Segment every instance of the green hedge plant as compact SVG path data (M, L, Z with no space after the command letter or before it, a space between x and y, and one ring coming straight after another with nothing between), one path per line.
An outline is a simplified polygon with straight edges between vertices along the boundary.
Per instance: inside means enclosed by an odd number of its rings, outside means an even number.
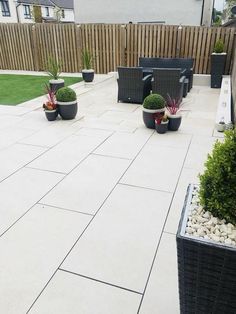
M77 98L76 94L74 90L68 87L65 87L61 88L57 91L56 96L57 101L62 102L71 102L76 100Z
M161 95L157 94L151 94L144 99L143 106L145 109L154 110L161 109L165 108L166 102L164 98Z
M51 78L56 80L60 78L59 77L61 73L61 68L62 66L61 61L59 61L55 58L51 56L50 56L47 61L46 66L46 70L48 74Z
M218 141L215 144L211 155L208 155L208 158L205 164L205 172L200 177L200 189L199 194L200 198L200 202L204 209L212 213L213 216L223 219L233 224L236 224L236 130L230 130L225 132L225 139L222 143Z

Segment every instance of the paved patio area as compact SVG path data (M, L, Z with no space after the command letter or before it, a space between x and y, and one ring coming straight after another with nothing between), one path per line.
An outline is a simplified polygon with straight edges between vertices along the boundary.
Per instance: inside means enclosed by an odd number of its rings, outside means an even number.
M217 137L214 131L214 122L219 91L202 86L195 86L185 100L182 125L178 132L160 135L143 126L141 105L116 103L117 89L115 78L111 76L97 76L95 84L85 86L83 82L75 86L78 96L80 112L76 120L47 122L41 107L42 97L16 107L0 106L0 286L0 313L5 314L159 314L179 314L175 236L187 186L191 182L196 184L198 174L203 168L203 164Z

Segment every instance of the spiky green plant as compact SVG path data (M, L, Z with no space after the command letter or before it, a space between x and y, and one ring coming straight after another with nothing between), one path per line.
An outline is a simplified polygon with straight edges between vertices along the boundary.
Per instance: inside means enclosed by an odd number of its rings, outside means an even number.
M49 57L46 64L46 68L48 75L52 78L56 80L58 79L61 73L61 68L62 66L61 61L60 61L55 58L51 56L49 56Z
M93 57L93 56L88 49L84 49L82 52L82 56L81 54L82 60L82 65L83 69L92 69Z

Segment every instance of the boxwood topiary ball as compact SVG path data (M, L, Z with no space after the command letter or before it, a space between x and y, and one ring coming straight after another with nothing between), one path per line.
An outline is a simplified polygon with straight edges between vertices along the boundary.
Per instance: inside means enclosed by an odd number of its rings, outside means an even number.
M56 94L56 97L57 101L62 102L71 102L76 100L77 98L76 94L74 90L68 87L64 87L59 89L58 90Z
M144 99L143 106L146 109L153 110L157 109L161 109L165 108L166 102L165 100L161 95L157 94L151 94Z

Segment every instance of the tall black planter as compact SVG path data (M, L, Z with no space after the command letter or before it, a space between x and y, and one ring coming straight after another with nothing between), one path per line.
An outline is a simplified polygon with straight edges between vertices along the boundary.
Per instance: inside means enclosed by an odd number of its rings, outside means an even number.
M193 187L194 186L190 185L187 194L177 234L177 245L178 267L179 284L180 314L236 314L236 248L234 247L216 243L212 241L189 236L185 234L188 212L192 197Z
M226 60L227 54L225 53L213 53L211 56L211 88L219 88L221 87L222 77L224 73Z
M87 83L92 82L94 79L94 70L82 70L82 74L83 80Z
M165 111L165 108L161 109L152 110L144 108L143 109L143 121L146 127L151 129L155 129L155 118L158 116L163 116Z

